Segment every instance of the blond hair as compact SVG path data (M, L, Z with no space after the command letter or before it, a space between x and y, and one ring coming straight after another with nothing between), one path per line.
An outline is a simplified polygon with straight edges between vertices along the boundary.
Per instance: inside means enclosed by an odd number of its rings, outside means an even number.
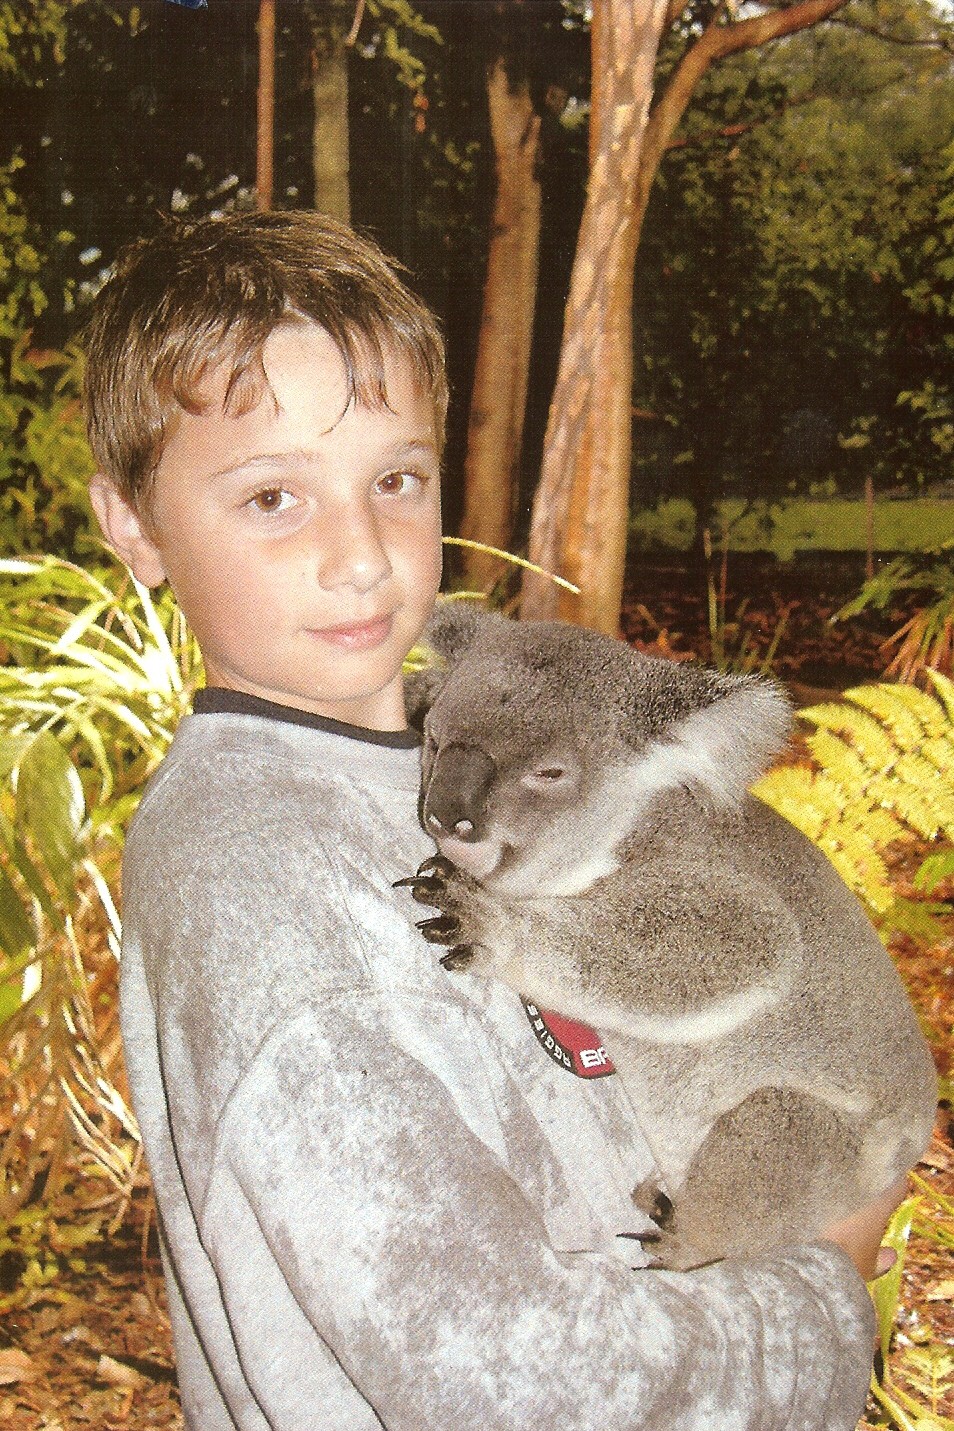
M442 439L448 398L442 338L435 317L404 284L378 246L339 222L314 212L280 211L233 215L186 224L170 221L158 235L127 247L95 301L85 337L86 363L84 390L88 436L97 464L132 505L145 506L170 426L180 410L204 411L203 379L222 364L230 365L224 410L241 414L257 404L267 383L261 355L266 338L280 324L311 319L335 341L346 367L349 400L386 407L385 356L388 351L410 362L417 383L433 399L438 435Z

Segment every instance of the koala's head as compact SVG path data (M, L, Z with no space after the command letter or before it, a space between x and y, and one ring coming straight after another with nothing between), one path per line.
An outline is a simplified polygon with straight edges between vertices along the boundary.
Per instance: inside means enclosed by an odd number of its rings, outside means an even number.
M423 639L442 660L410 685L409 706L425 719L420 818L444 855L485 884L512 893L575 894L615 866L614 852L666 789L688 788L711 806L732 806L785 741L790 721L789 704L772 683L706 671L635 653L627 645L582 628L561 623L509 621L459 601L441 603Z

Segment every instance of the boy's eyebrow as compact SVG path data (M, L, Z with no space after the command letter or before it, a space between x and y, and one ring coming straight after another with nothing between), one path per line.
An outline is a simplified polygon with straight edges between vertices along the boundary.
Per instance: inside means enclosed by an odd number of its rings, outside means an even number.
M249 470L292 463L303 463L317 466L327 461L321 454L302 447L258 454L226 466L210 474L209 480L215 481ZM384 447L376 454L380 463L398 462L418 456L438 456L435 441L421 438L397 442L393 447Z

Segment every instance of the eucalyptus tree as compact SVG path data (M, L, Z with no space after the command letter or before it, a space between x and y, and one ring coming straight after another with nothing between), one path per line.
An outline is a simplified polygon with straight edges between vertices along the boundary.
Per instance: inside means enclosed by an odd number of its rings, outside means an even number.
M687 5L679 0L594 0L590 178L569 298L562 351L531 524L530 559L579 585L579 597L530 573L524 580L522 613L537 618L560 614L615 634L622 594L628 524L632 417L632 298L636 254L649 191L663 153L702 77L713 63L820 22L842 7L844 0L799 0L786 7L746 6L744 16L726 4Z

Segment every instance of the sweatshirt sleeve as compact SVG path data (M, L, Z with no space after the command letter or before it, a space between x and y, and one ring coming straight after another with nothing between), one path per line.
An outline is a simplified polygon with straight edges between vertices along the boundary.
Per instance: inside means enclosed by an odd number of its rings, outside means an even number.
M236 1089L219 1119L213 1168L199 1216L202 1239L214 1265L244 1371L271 1426L294 1431L315 1423L309 1366L329 1352L389 1431L489 1431L540 1426L688 1431L851 1431L862 1411L870 1372L874 1318L868 1294L849 1260L834 1245L814 1244L683 1273L633 1269L605 1255L554 1251L538 1214L489 1148L461 1121L442 1082L392 1040L382 1040L379 1012L366 993L325 994L275 1030Z

